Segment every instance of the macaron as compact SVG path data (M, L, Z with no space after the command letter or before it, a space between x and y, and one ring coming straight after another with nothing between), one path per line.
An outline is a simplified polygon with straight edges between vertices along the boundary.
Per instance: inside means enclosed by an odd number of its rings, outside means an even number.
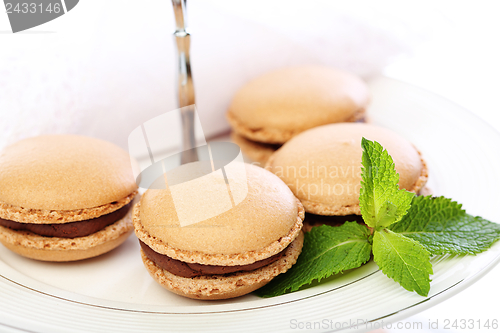
M379 142L389 153L393 159L396 170L399 174L399 187L412 192L418 193L426 183L428 176L427 166L420 153L408 140L396 133L386 128L364 123L341 123L321 126L304 132L291 139L272 155L267 163L266 168L275 174L287 184L294 194L302 203L307 213L328 216L360 215L359 196L361 177L361 160L362 154L361 141L362 137Z
M365 110L369 101L369 94L367 86L362 79L350 73L334 68L323 66L300 66L280 69L255 78L240 89L233 98L227 113L227 118L231 126L236 133L250 140L270 144L283 144L297 134L311 128L326 124L342 122L354 122L364 117Z
M303 206L294 196L288 187L276 176L260 167L245 164L248 192L242 201L231 208L195 224L181 226L176 210L172 193L169 189L150 189L145 192L140 201L134 208L133 217L135 232L141 244L141 257L148 272L160 285L170 291L188 298L210 300L233 298L249 293L265 285L276 276L287 271L296 261L302 249L303 235L301 231L304 214ZM193 205L191 214L195 215L199 213L200 207ZM210 184L206 184L205 189L211 190Z
M132 201L138 192L132 172L130 157L125 151L111 143L94 138L71 135L48 135L25 139L5 148L0 154L0 242L9 249L25 257L45 261L73 261L94 257L112 250L124 242L133 230L131 215Z

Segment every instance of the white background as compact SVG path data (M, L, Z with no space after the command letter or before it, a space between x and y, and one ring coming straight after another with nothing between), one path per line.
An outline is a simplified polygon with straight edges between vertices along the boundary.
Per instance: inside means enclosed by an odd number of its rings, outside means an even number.
M234 92L252 77L281 66L311 63L327 64L351 70L367 78L381 73L416 85L441 95L463 106L500 130L500 109L498 105L500 86L500 33L499 6L497 1L350 1L346 3L338 1L209 1L189 0L188 7L192 39L192 58L198 109L205 134L210 136L227 130L224 113ZM176 108L175 91L176 62L172 36L173 20L170 1L151 0L133 1L103 0L85 0L61 18L19 34L12 34L6 14L0 12L0 148L21 138L44 133L76 133L100 137L114 142L126 148L127 136L134 128L150 118ZM458 295L405 321L422 321L425 327L429 320L460 319L500 319L498 308L500 267L496 267L476 284ZM389 332L408 332L412 330L392 330ZM436 140L445 140L436 132Z

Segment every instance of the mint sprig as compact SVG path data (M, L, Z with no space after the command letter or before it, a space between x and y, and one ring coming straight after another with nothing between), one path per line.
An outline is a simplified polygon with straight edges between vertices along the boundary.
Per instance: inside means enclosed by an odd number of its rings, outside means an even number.
M304 246L296 264L286 273L278 276L267 285L257 291L257 295L264 297L276 296L297 290L303 286L349 269L357 268L369 260L372 252L375 261L384 274L396 281L407 290L414 291L423 296L427 296L430 290L430 276L433 272L430 260L431 255L449 254L475 254L485 251L500 238L500 225L466 213L458 203L443 197L414 197L413 193L398 188L399 176L396 172L393 160L388 153L379 143L362 138L362 177L359 201L363 220L374 231L371 235L367 227L353 222L348 222L338 227L325 226L315 227L305 235Z
M496 240L500 239L500 225L476 216L469 215L460 207L463 206L447 198L441 197L421 196L414 199L407 215L398 223L390 226L391 230L421 243L431 254L438 255L447 253L463 255L468 254L478 254L488 249Z
M373 248L374 260L380 268L384 274L396 281L407 290L414 291L423 296L427 295L430 289L430 274L432 274L432 266L430 262L430 254L421 244L416 241L390 231L387 227L401 220L411 206L414 194L405 190L400 190L398 186L399 176L396 172L393 160L388 153L379 143L362 138L363 153L362 158L362 185L359 198L361 211L365 223L375 229L373 237Z
M382 147L379 143L370 141L363 138L361 144L364 151L362 157L362 179L359 199L360 203L360 209L364 220L367 225L373 228L377 228L386 227L399 221L405 215L411 204L414 193L398 188L399 176L396 172L392 158Z
M256 291L257 295L263 297L269 297L281 295L288 291L292 292L297 290L302 286L310 283L350 269L356 268L370 260L371 254L371 246L368 241L370 233L367 227L354 222L348 222L338 227L332 227L324 225L319 227L315 227L309 232L305 234L304 245L296 264L285 274L281 274L264 287Z
M416 291L419 295L426 296L430 289L430 280L429 275L433 273L430 258L430 254L423 245L416 241L386 229L375 232L373 239L373 250L374 260L381 269L384 274L398 282L406 289L410 291Z

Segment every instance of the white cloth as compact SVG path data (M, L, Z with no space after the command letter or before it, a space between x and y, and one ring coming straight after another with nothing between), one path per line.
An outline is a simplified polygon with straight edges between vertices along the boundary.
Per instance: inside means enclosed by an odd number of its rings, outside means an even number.
M0 148L26 137L50 133L73 133L93 136L108 140L126 148L129 133L142 123L160 114L176 109L176 70L177 62L173 38L174 22L171 2L164 0L124 1L120 0L83 0L70 12L55 20L21 33L11 34L6 13L0 15ZM188 23L192 37L192 64L197 106L205 135L211 136L229 129L224 115L234 93L251 78L279 67L303 64L324 64L347 69L365 77L378 73L397 56L407 54L431 32L429 23L422 25L416 14L425 12L427 22L435 13L424 6L409 8L392 1L375 2L367 1L291 1L287 0L229 1L188 0Z

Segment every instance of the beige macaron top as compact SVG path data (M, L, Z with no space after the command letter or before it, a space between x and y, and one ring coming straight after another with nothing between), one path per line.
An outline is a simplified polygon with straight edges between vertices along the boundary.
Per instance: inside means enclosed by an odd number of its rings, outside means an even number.
M212 217L193 224L181 226L170 189L149 189L142 197L140 203L134 208L134 223L137 237L155 251L183 261L214 265L238 265L250 263L269 257L283 250L299 235L304 215L303 207L290 190L277 176L257 166L245 164L248 192L245 198L237 205ZM195 215L200 207L192 204L191 213ZM204 189L210 192L210 185Z
M367 86L361 79L354 75L334 68L322 66L304 66L280 69L256 78L248 83L236 93L229 108L227 116L234 130L240 134L252 140L268 143L284 143L293 136L307 129L326 124L339 122L354 121L362 117L369 100L369 94Z
M306 212L322 215L337 215L360 214L358 197L360 188L361 174L361 158L362 154L361 137L379 142L389 153L393 159L396 170L399 174L399 186L410 191L417 192L424 186L427 180L427 168L419 153L413 145L401 136L387 129L373 125L361 123L343 123L326 125L309 130L295 137L284 145L272 155L267 164L266 168L280 177L290 188L303 204Z
M89 137L70 135L48 135L26 139L9 146L0 153L0 203L29 209L52 210L73 210L91 208L118 201L128 196L137 189L133 175L129 156L125 151L113 144L105 141Z

